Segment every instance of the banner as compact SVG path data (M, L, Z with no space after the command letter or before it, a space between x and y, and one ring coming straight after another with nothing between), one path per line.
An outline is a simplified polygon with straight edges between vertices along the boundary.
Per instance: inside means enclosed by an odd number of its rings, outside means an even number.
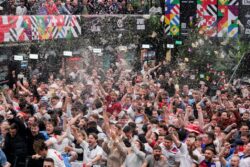
M7 42L19 42L35 40L61 39L68 38L76 38L81 35L80 16L74 15L49 15L39 16L33 15L35 16L0 16L0 43Z
M165 0L165 32L167 35L171 35L175 36L180 34L180 0Z
M198 27L207 35L211 37L215 37L217 34L217 0L198 0L197 3L197 15Z
M239 13L238 8L239 4L238 0L218 0L218 37L237 37L238 35L238 17Z

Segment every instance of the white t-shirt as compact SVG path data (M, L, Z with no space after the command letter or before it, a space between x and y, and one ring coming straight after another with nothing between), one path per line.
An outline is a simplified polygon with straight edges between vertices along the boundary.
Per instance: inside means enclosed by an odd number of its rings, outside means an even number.
M61 153L65 152L64 151L64 148L69 145L70 142L68 138L65 138L61 141L63 142L58 143L57 139L54 137L50 137L47 141L51 142L52 144L51 148L56 150Z
M180 167L192 167L193 160L192 159L189 154L187 147L188 146L184 143L181 143L181 147L179 149L181 153L180 160Z
M153 148L147 143L144 144L145 150L145 151L152 154L153 152Z
M55 167L66 167L64 163L64 162L63 158L59 152L53 149L48 149L47 155L46 158L51 158L55 161L54 162Z
M46 118L44 119L48 120L52 118L51 117L48 113L42 114L39 112L35 113L34 116L38 119Z
M27 13L27 8L24 6L25 7L17 6L16 11L16 15L26 15Z
M81 144L81 146L83 149L83 161L84 163L88 163L92 161L92 160L96 158L97 154L98 155L102 156L103 154L103 150L100 146L96 145L96 147L92 149L90 149L89 144L85 141L84 140ZM96 165L100 164L98 163L98 162L94 164Z
M52 107L55 109L57 109L62 108L63 104L62 101L60 101L54 106Z
M89 110L88 113L89 115L98 114L102 113L103 112L103 108L99 108L94 110Z
M188 149L186 143L181 143L181 145L179 149L180 151L180 167L192 167L192 165L194 161L189 154ZM200 155L201 154L197 151L199 150L194 150L193 153L195 155L198 157L198 163L199 163L203 160L205 159Z
M239 167L250 167L250 157L246 157L248 158L242 158L240 161Z
M173 167L177 166L175 164L176 162L180 162L180 154L181 154L179 149L178 149L174 144L170 150L167 150L165 146L162 144L160 144L161 149L162 147L162 151L163 155L167 158L167 166L169 167Z

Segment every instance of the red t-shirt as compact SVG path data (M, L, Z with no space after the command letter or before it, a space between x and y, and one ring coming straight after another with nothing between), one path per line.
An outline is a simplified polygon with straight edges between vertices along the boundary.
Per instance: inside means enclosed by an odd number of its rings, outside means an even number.
M167 101L162 101L164 102L159 102L158 105L159 109L162 109L164 105L165 106L168 107L169 105Z
M122 109L121 103L120 105L120 102L113 102L110 96L106 96L106 99L105 97L107 104L107 112L111 114L113 114L115 111L118 115L121 111Z
M59 14L57 7L54 3L52 5L48 3L45 4L45 5L47 12L48 16L49 15Z
M153 148L153 147L157 145L157 143L154 139L149 145Z

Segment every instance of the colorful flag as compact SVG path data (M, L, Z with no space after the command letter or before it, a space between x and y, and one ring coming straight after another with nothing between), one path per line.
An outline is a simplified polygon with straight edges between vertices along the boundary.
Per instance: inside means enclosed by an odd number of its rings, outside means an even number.
M81 36L80 16L74 15L45 15L41 16L0 16L0 43L7 42L18 42L36 40L46 40L55 39L70 38L74 37L75 38Z

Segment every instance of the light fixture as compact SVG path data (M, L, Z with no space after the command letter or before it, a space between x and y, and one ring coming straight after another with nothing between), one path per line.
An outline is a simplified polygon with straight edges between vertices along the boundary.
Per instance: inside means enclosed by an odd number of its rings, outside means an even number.
M150 47L150 45L148 44L142 44L142 48L145 49L149 49Z
M72 55L72 51L65 51L64 50L63 55L68 57L72 57L73 53Z
M19 61L23 61L23 56L21 55L14 55L14 60Z
M98 48L94 48L93 51L95 53L102 53L102 49Z
M30 54L29 57L29 59L38 59L38 54Z

